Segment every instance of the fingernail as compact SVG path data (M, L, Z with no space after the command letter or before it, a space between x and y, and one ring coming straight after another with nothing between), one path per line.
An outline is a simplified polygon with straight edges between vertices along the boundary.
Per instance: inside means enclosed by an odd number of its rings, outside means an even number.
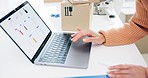
M71 38L71 41L73 41L73 38Z
M86 39L83 39L83 42L86 42Z
M75 35L73 34L70 36L73 37Z
M74 42L76 42L76 40L72 39L70 39Z

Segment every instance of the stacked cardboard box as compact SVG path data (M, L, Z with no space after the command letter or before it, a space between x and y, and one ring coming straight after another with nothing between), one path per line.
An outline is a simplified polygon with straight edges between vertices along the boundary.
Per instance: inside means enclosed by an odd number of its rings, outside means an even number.
M91 3L96 2L100 2L100 0L44 0L45 3L56 2L69 1L72 3L80 3L93 2Z
M90 25L90 21L92 14L92 5L90 1L94 2L97 1L99 2L101 0L67 0L65 1L61 1L61 20L62 30L67 31L76 31L76 27L80 27L82 29L89 29ZM57 0L53 1L55 2L59 1ZM53 0L48 0L51 1Z
M91 9L91 4L89 3L84 3L86 4L82 3L76 4L72 4L68 2L65 2L61 3L61 16L62 26L62 30L71 31L75 31L77 26L78 27L79 27L83 29L89 29L90 23Z

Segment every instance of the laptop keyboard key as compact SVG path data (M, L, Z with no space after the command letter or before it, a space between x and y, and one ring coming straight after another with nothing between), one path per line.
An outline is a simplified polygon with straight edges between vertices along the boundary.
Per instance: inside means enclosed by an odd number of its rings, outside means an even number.
M64 64L65 63L68 52L71 44L71 40L70 39L71 35L69 34L55 34L55 36L50 46L49 47L48 51L44 54L42 56L40 60L38 61L45 62L53 63Z

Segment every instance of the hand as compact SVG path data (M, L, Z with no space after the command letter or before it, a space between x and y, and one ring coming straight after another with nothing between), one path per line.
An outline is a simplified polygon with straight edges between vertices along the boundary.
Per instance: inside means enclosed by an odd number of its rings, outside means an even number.
M74 42L75 42L81 38L82 37L87 36L89 36L85 38L84 37L83 42L93 42L99 44L101 44L105 42L105 39L103 35L98 33L96 33L90 30L82 30L79 28L77 28L78 32L72 35L71 34L72 38L71 40Z
M147 78L146 73L146 68L141 66L135 65L130 65L124 64L126 65L120 64L122 65L118 65L109 67L108 77L109 76L111 78Z

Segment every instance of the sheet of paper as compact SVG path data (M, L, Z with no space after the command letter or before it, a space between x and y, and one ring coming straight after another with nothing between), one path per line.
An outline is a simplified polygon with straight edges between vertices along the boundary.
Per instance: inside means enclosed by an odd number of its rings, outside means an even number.
M82 76L72 77L68 77L71 78L109 78L108 75L95 75L93 76Z

